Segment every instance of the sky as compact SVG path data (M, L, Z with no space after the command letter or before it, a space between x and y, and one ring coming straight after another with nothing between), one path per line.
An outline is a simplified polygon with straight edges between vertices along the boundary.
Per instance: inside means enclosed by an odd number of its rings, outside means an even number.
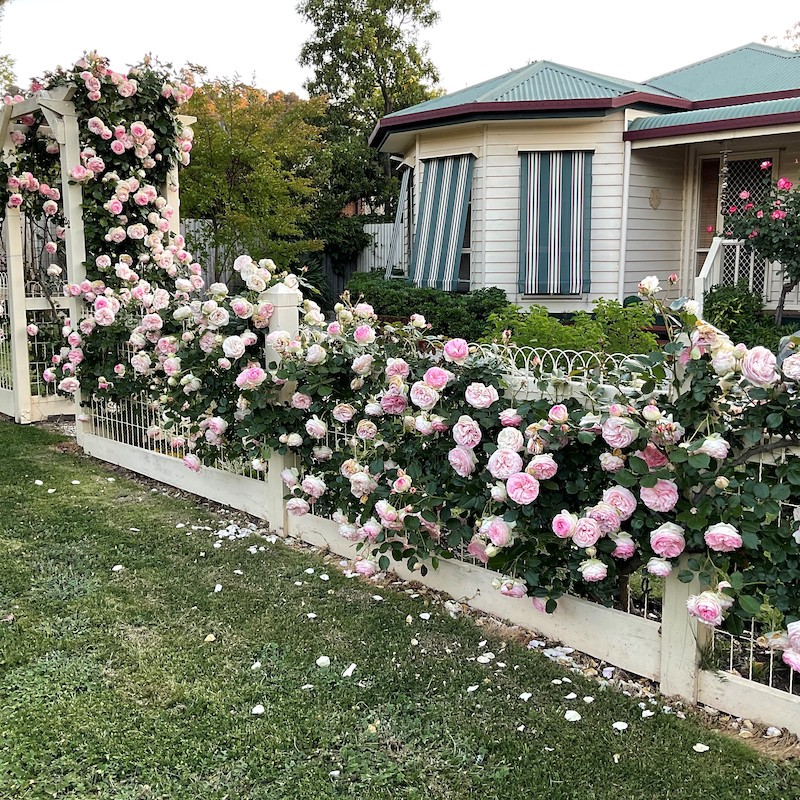
M614 0L432 0L441 20L421 35L430 45L429 55L441 74L441 85L448 93L542 59L638 82L769 35L781 38L800 18L800 8L791 3L755 3L751 0L672 0L666 4ZM0 51L15 57L18 82L25 87L31 77L78 59L85 50L96 49L111 60L111 67L121 72L148 52L177 67L189 62L207 67L209 77L239 77L266 90L304 93L302 87L309 74L297 62L298 51L311 30L296 14L296 0L138 0L134 3L102 3L90 0L11 0L0 23Z

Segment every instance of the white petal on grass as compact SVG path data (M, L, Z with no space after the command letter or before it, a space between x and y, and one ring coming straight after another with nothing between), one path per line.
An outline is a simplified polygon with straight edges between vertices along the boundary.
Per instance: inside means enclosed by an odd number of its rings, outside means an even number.
M317 618L317 617L316 613L312 612L310 612L306 615L308 619L313 620Z
M54 488L49 488L47 491L48 494L52 494L56 492L56 489Z
M233 569L233 574L239 576L243 575L243 571L239 569L235 569L234 571Z
M43 485L43 481L36 479L33 483L37 486L41 486Z
M218 593L222 591L222 584L217 583L214 588L214 593Z
M329 581L330 579L328 574L324 573L320 574L319 579L322 581Z
M566 695L564 699L567 700L573 700L577 698L577 694L573 692L572 692L567 695Z
M310 684L305 684L300 688L303 690L312 690L314 689L314 685Z
M295 586L299 586L298 587L303 585L303 581L295 581L294 584Z
M485 655L480 656L476 658L477 663L484 664L490 664L492 659Z
M251 714L256 716L261 715L265 713L265 707L260 704L256 704L251 710Z
M612 727L616 730L621 732L627 730L628 726L628 723L621 721L617 721L612 724Z
M382 596L378 595L373 595L372 594L371 599L377 602L383 601L384 599Z
M532 697L532 693L528 692L523 692L523 693L519 695L519 700L520 699L526 702Z
M584 703L590 704L590 703L594 702L595 697L589 696L584 696L583 699Z
M260 661L255 661L251 666L250 668L252 671L256 671L260 669L262 665Z
M525 725L523 724L519 726L518 726L516 730L519 732L524 732L525 728Z
M116 573L120 572L124 570L124 566L120 564L118 564L113 566L111 571Z
M553 679L551 682L551 684L556 685L560 685L564 682L560 679Z
M71 483L73 485L80 485L80 481L78 480L72 480Z
M612 667L607 667L602 670L602 674L605 679L609 679L612 678L614 672L614 668Z
M576 722L581 720L581 715L577 711L569 710L565 712L564 717L566 721L572 722Z
M331 661L329 657L325 655L321 655L323 656L318 657L315 662L318 667L323 668L329 668Z
M479 687L479 685L471 685L473 686L468 686L466 690L468 694L469 693L472 693L476 691Z
M111 477L107 477L109 478L106 478L107 482L115 482L115 478Z
M128 531L135 532L140 532L140 529L138 528L132 527L128 529L130 530Z
M356 663L352 663L342 672L342 677L347 678L352 676L356 669Z
M184 523L179 523L175 525L176 529L182 529L186 527Z
M646 709L641 712L641 717L644 719L651 717L655 715L655 712Z
M333 779L335 779L339 778L341 774L340 770L333 770L329 772L329 776Z
M310 567L305 570L305 573L310 575L315 573L315 569Z
M702 743L696 743L692 748L695 752L702 753L706 752L711 748L707 745Z
M782 729L774 726L769 726L764 734L765 738L776 738L782 736Z
M426 612L419 614L420 619L425 620L425 621L430 620L431 616L431 614Z

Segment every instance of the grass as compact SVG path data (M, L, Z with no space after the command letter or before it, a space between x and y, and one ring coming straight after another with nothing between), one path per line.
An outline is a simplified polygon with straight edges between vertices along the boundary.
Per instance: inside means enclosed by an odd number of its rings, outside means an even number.
M344 577L334 561L252 537L213 547L214 535L229 519L132 481L89 458L57 451L60 438L43 430L0 422L0 621L0 696L0 798L165 798L293 798L430 798L434 800L512 797L588 800L795 798L800 774L795 765L773 763L739 742L667 713L643 720L637 701L606 689L517 644L502 642L467 619L452 619L428 599ZM497 657L490 665L479 664L474 658L490 649ZM563 718L566 709L577 708L583 720L572 724ZM331 669L322 670L313 663L322 653L331 657ZM622 734L611 727L616 720L630 723ZM357 665L352 678L341 677L350 662ZM693 752L696 742L709 744L708 753ZM256 703L266 708L261 717L250 714Z

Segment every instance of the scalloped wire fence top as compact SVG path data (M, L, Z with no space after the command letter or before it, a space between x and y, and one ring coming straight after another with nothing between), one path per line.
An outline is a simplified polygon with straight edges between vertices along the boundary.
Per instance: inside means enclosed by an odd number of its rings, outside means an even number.
M470 351L487 360L496 360L510 374L517 376L527 376L542 379L550 375L575 379L591 379L616 377L626 369L638 356L618 353L610 354L587 351L563 350L531 347L527 346L476 343L470 345Z

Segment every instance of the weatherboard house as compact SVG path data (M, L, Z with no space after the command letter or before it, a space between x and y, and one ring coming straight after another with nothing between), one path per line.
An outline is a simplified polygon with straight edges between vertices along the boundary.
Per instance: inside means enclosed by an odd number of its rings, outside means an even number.
M773 308L780 293L779 271L753 257L743 245L714 236L723 229L721 211L740 191L763 192L763 161L772 161L773 176L797 177L800 148L800 53L758 44L749 44L637 84L541 60L504 75L383 117L372 134L371 145L393 155L402 175L401 201L386 267L409 275L417 284L453 290L499 286L518 304L542 303L555 312L590 308L597 297L624 299L634 293L642 276L679 274L681 291L692 296L712 285L746 280ZM797 289L787 299L786 310L800 310Z

